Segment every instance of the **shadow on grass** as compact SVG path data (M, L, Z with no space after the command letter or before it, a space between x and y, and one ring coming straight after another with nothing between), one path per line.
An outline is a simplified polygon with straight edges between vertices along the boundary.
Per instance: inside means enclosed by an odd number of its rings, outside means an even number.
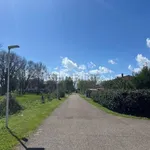
M24 140L22 141L27 142L29 140L26 138L19 139L17 136L18 135L14 135L16 134L8 127L7 128L8 132L14 137L15 137L20 144L26 149L24 150L45 150L45 148L30 148L26 147L26 145L20 140Z

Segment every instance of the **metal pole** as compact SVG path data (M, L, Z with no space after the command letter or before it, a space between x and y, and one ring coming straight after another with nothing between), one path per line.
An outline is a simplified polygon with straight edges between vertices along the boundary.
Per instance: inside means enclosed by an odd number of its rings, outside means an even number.
M58 96L58 80L57 83L57 99L59 99Z
M23 70L21 73L21 94L22 96L22 92L23 80Z
M60 69L59 71L59 75L57 77L57 99L59 99L59 86L58 83L59 85L60 73Z
M8 129L8 123L9 109L9 72L10 58L10 50L8 47L8 65L7 63L8 67L7 65L8 69L7 80L7 94L6 107L6 126Z

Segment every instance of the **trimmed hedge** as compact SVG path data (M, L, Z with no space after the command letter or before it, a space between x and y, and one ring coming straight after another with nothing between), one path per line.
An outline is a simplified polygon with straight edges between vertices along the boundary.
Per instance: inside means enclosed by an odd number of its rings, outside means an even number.
M104 91L92 91L90 95L90 96L94 101L111 110L117 112L124 114L133 115L143 117L150 117L150 90L136 90L132 91L122 90L106 90Z

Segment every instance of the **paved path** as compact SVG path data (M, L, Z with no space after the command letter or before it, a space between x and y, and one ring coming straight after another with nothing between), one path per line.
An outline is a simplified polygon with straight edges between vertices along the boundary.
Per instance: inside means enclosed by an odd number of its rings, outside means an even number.
M102 111L101 111L84 100L80 98L77 94L73 94L58 108L54 111L50 117L45 120L42 126L40 126L36 133L32 136L26 146L35 147L44 147L45 149L56 150L150 150L150 121L146 120L131 119L118 117L117 116L113 116Z

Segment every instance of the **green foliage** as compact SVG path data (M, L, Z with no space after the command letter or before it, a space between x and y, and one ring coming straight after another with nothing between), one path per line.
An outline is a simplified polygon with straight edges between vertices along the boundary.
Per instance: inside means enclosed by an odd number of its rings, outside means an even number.
M59 91L59 96L60 98L64 98L65 96L65 92L62 90Z
M11 115L16 113L24 109L23 108L18 102L17 102L15 98L10 95L9 106L9 114ZM6 96L0 103L0 117L3 117L5 115L6 109Z
M149 112L150 104L150 90L131 90L133 91L125 90L107 90L103 91L94 91L91 93L91 97L94 101L111 110L117 112L125 114L133 115L138 116L150 117L150 110Z
M49 95L49 101L51 101L53 99L57 98L57 93L55 92L53 92L47 95Z
M73 81L71 77L66 77L66 79L64 80L60 80L57 84L57 77L56 75L56 80L52 79L48 81L47 80L46 86L46 90L47 92L52 94L53 95L55 95L56 94L56 98L57 96L57 87L59 92L60 97L64 97L64 94L67 93L72 93L74 90L74 86ZM55 93L55 94L54 94L51 93Z
M49 93L48 92L47 97L48 101L50 101L57 98L57 91L53 91L55 92ZM58 97L60 98L64 98L65 96L65 92L63 90L59 90L58 93Z
M94 99L88 98L85 96L84 95L80 95L81 97L91 104L95 106L101 110L109 114L113 115L127 118L142 119L146 119L147 120L148 119L149 121L149 118L145 117L134 116L132 115L123 114L116 112L113 111L105 107L100 104L93 101L93 100Z
M80 80L78 83L78 88L80 92L80 93L85 94L85 92L88 90L86 89L93 88L96 86L96 80Z
M75 89L74 88L73 81L71 77L66 77L65 81L64 82L65 89L66 93L72 93Z
M136 86L137 89L150 89L150 69L147 67L143 67L143 68L139 73L135 74L134 80L133 81Z
M135 84L133 82L133 78L135 77L129 76L128 78L124 77L119 77L115 79L102 82L102 86L106 89L135 89Z
M126 76L122 77L107 81L102 82L103 87L106 89L127 89L125 90L132 89L150 89L150 69L147 67L143 67L141 71L140 72L135 74L132 76Z

